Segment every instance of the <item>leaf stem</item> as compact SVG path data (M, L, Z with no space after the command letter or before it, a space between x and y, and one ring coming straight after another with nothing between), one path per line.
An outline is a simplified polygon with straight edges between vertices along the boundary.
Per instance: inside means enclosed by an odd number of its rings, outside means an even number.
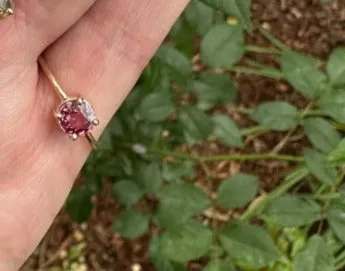
M277 49L273 47L262 47L254 45L248 45L245 47L246 51L251 52L259 53L270 54L281 54L281 52Z
M327 201L339 198L341 195L340 193L334 192L336 193L331 193L320 195L314 195L313 198L317 200L323 201Z
M208 155L204 156L194 155L186 153L164 149L151 148L147 148L143 145L139 144L125 143L118 143L117 146L126 149L128 149L135 152L133 146L136 145L141 145L145 153L149 153L163 157L172 157L177 158L183 160L193 160L200 163L212 161L235 161L258 160L264 159L273 160L283 160L293 162L303 162L304 158L301 156L296 156L285 154L260 153L256 154L235 154L213 155Z
M262 76L274 79L281 79L283 78L283 74L279 70L272 68L263 69L259 69L244 67L236 66L238 67L233 67L229 69L229 71L246 74L253 75L253 74L255 75Z
M300 156L296 156L284 154L263 153L259 154L238 154L220 155L197 157L197 160L204 161L235 161L262 160L260 159L265 160L265 159L272 160L282 160L294 162L303 162L304 158Z
M240 131L242 136L247 136L255 134L260 134L265 133L270 131L270 129L261 125L257 125L259 126L255 126L247 128L241 129L241 131Z
M345 248L337 257L335 261L336 262L336 266L335 269L338 270L342 269L345 265Z
M303 117L320 116L325 116L325 114L324 114L319 110L310 110L308 111L303 114Z
M230 154L220 155L200 156L192 155L184 153L172 151L156 149L149 149L149 152L162 156L169 156L177 158L191 160L195 160L200 162L219 161L242 161L267 159L270 160L282 160L294 162L303 162L304 158L300 156L296 156L285 154L273 154L269 153L249 154Z
M290 48L282 42L279 40L271 33L266 29L260 26L258 26L258 28L264 37L269 41L275 46L281 50L285 51L286 50L290 50Z
M274 199L284 194L285 193L308 175L309 173L306 167L300 167L295 170L291 173L285 178L285 182L278 187L270 193L266 195L260 200L255 202L243 213L240 218L242 220L248 220L257 215L260 214L267 204Z

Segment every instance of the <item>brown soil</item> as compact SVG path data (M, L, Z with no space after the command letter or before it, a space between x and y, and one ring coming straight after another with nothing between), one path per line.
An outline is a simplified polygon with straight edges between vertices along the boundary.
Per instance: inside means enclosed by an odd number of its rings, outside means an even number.
M120 208L109 192L109 185L105 185L104 193L94 201L95 209L89 223L82 225L78 225L70 221L64 211L57 217L51 229L35 252L21 271L40 270L53 270L52 267L62 265L64 255L72 246L80 244L85 246L78 261L86 264L88 270L105 271L119 270L123 271L132 270L142 270L147 271L154 270L148 259L147 250L148 236L132 241L124 240L111 231L111 221ZM253 0L252 11L255 24L263 25L292 48L311 54L321 59L326 59L332 49L337 46L345 44L345 0L339 0L327 5L320 4L320 0ZM290 169L293 165L286 162L266 161L240 163L236 162L210 163L211 176L207 178L213 182L210 186L203 171L199 170L197 176L197 181L209 194L217 187L220 180L228 175L239 171L251 173L260 177L261 183L261 191L266 192L274 188L281 180L282 173ZM239 91L238 104L248 107L253 107L262 101L273 100L286 100L303 109L307 102L284 82L255 76L235 75ZM269 133L262 136L248 138L245 151L253 153L273 151L286 136L286 133ZM285 153L299 154L304 145L308 144L301 131L297 130L289 138L288 142L278 150ZM225 149L216 143L208 143L197 147L193 151L210 154L230 153L237 150ZM247 36L248 44L267 45L267 41L257 33ZM242 115L235 113L231 113L233 118L244 128L251 123ZM249 54L248 56L265 63L277 65L274 59L262 55L256 56ZM191 270L201 270L201 265L197 263L191 265ZM219 214L223 218L227 214ZM140 265L141 269L134 269Z

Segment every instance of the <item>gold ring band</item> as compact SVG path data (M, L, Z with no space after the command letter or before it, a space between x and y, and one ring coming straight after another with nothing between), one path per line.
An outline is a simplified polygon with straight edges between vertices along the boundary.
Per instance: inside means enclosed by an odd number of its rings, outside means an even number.
M99 125L99 121L96 116L95 112L91 105L84 98L80 97L75 98L69 97L60 85L44 59L41 55L38 59L39 65L60 98L62 102L58 107L55 113L55 115L62 131L70 136L71 139L76 140L81 136L85 136L89 142L93 149L97 149L97 143L94 137L91 132L93 127Z

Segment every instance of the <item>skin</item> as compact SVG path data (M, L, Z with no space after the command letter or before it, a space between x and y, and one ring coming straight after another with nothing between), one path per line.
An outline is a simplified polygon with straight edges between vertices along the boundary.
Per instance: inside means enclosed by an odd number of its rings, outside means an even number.
M60 101L44 75L38 68L37 57L43 52L49 66L62 86L70 96L83 96L92 103L101 122L94 133L97 138L135 83L143 69L159 46L174 22L188 3L188 0L73 0L73 4L68 0L17 0L15 14L0 22L0 193L0 271L18 270L42 239L64 202L80 170L91 150L85 138L74 142L60 132L52 113Z

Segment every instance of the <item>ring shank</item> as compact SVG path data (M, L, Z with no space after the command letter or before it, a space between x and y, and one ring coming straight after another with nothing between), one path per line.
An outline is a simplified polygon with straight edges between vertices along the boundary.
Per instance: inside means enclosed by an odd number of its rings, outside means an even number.
M67 101L69 98L67 94L62 88L57 81L55 77L51 71L44 58L43 59L43 55L38 58L38 62L42 70L47 77L50 82L56 91L59 97L61 98L63 102ZM92 134L93 133L88 132L85 136L90 144L94 150L97 150L98 149L96 140Z
M68 96L62 88L57 81L55 77L48 66L46 62L42 56L39 56L38 61L43 71L47 77L50 82L53 86L60 98L64 101L68 99Z
M86 137L90 144L94 150L98 150L97 142L93 135L91 134L93 133L86 133Z

